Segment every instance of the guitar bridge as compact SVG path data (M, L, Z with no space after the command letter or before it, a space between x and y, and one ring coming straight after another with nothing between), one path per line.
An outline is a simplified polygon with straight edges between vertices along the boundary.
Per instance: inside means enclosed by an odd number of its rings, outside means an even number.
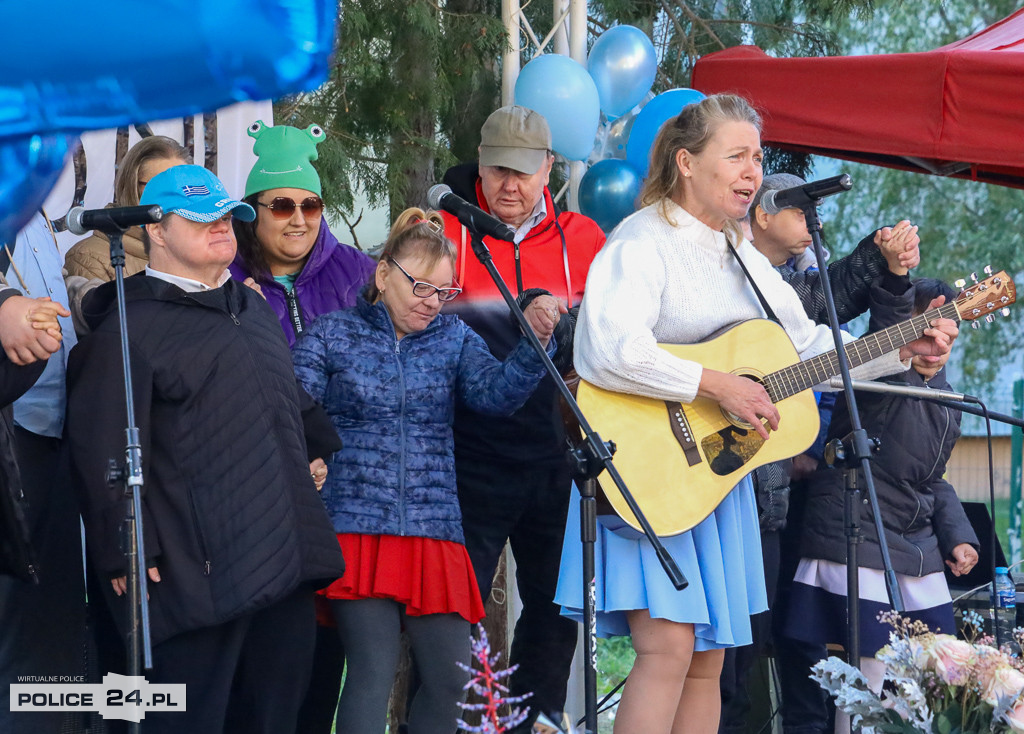
M665 401L668 412L671 431L681 448L689 466L693 466L701 462L701 458L699 450L681 403Z

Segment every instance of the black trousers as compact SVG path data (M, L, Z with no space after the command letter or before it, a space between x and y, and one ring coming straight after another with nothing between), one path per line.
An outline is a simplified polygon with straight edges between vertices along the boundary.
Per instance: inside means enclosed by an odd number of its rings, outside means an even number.
M85 601L79 512L70 487L69 470L58 439L43 437L16 426L15 443L25 500L25 510L40 584L33 585L9 576L0 576L0 730L7 734L60 732L66 715L62 712L10 712L10 684L20 676L84 676Z
M489 595L493 576L506 541L510 543L517 567L516 578L523 609L514 632L509 664L520 666L511 678L510 687L513 696L532 691L533 696L527 703L531 709L530 724L540 711L561 712L564 707L567 683L577 638L577 624L559 614L559 607L553 601L557 583L571 483L568 466L537 467L457 457L456 471L466 544L484 599Z
M151 683L186 683L186 712L147 713L142 725L146 734L291 734L296 731L298 711L309 683L316 629L312 592L306 585L288 597L258 611L221 624L179 634L153 647L154 668L144 674Z
M799 614L799 610L790 610L789 597L800 558L800 543L807 490L806 482L795 482L791 485L790 504L787 525L780 533L780 572L776 600L777 613L774 618L775 652L782 703L782 721L784 734L828 734L834 730L835 708L830 698L818 684L809 678L811 666L828 656L826 645L810 643L785 637L781 634L787 614Z

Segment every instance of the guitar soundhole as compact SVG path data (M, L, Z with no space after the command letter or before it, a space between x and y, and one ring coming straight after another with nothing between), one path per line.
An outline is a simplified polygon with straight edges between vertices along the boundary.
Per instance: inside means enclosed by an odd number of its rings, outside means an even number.
M753 428L749 423L733 413L729 411L722 409L722 413L727 420L735 427L745 432L749 431ZM749 379L761 385L761 375L744 372L733 372L738 376ZM767 421L762 419L762 425L767 426Z

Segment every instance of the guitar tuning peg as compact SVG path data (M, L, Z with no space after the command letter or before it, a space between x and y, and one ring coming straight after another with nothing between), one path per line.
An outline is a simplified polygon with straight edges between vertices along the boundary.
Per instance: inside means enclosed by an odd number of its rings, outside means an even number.
M994 322L995 318L996 317L992 314L990 313L985 316L985 322L990 323Z
M999 310L1000 315L1004 317L1008 317L1010 313L1010 311L1008 307L1004 307Z
M972 272L969 277L974 283L978 282L977 274L976 272Z
M991 276L993 272L991 265L986 265L983 269L983 271L987 276Z
M979 327L979 323L976 321L972 321L971 324L971 328L974 329L978 329Z
M954 282L954 286L959 289L963 289L966 285L966 280L962 278L955 280Z

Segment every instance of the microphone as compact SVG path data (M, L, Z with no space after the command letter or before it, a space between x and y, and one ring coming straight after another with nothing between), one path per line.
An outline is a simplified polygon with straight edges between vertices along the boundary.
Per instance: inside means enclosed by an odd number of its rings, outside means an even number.
M804 209L810 205L817 206L821 204L820 199L849 190L852 186L852 180L848 174L841 175L808 183L786 189L768 191L762 197L759 204L766 214L775 215L788 208Z
M510 242L514 240L515 232L513 228L454 194L449 186L444 184L436 184L429 189L427 195L428 204L432 209L445 211L455 216L461 223L474 232L483 236L489 236L495 239Z
M883 393L929 400L949 400L959 402L976 400L966 394L950 391L901 385L854 379L850 381L854 390L870 392ZM832 377L828 383L831 387L842 389L843 383L841 377Z
M88 210L81 207L74 207L67 213L66 222L68 230L77 235L83 235L92 230L98 230L106 232L122 232L132 226L159 222L163 216L163 209L157 205L122 207Z

